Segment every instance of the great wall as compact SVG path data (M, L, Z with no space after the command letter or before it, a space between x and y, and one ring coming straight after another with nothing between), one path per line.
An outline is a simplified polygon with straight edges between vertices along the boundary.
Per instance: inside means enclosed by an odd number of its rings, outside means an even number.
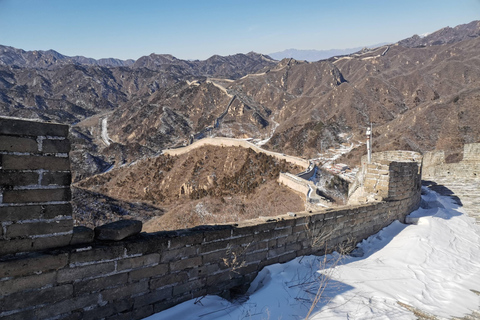
M370 165L364 161L351 192L352 202L345 206L246 221L236 224L198 226L191 229L140 234L138 222L113 223L92 230L84 227L73 227L70 186L68 126L0 117L0 319L140 319L190 299L210 294L227 297L244 291L262 268L268 265L285 262L299 256L326 253L345 243L355 243L377 232L395 220L405 221L405 217L419 206L421 193L422 156L415 152L397 151L374 154ZM469 145L462 165L478 168L478 145ZM445 163L430 161L441 157L428 155L429 163L428 172L434 174ZM304 168L308 167L306 160L298 159ZM168 150L172 154L181 150Z

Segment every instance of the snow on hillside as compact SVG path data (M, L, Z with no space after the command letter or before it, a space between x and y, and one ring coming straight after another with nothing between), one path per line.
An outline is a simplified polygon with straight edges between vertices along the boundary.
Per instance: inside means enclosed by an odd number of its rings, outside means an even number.
M467 315L480 308L480 297L470 290L480 291L480 227L451 199L424 188L421 208L410 215L411 220L417 221L417 225L406 225L397 221L360 243L354 251L356 257L346 256L342 257L336 253L321 257L312 256L300 257L284 264L275 264L263 269L252 284L247 295L237 301L231 302L216 296L212 296L191 300L147 318L148 320L183 319L203 319L228 320L237 319L270 320L305 319L321 282L326 284L319 301L309 319L418 319L408 308L442 319Z

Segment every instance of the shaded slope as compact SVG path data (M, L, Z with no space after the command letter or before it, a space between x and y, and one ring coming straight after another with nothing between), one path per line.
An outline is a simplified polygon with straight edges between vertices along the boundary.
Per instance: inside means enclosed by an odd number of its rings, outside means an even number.
M196 224L226 222L225 219L232 221L249 218L253 216L266 216L295 211L303 210L304 199L286 187L279 186L277 180L280 172L298 172L302 169L261 153L256 153L250 149L232 147L222 148L207 146L177 157L161 156L140 161L130 166L115 169L107 173L86 179L79 183L78 187L101 193L113 198L131 202L139 201L148 203L164 209L168 212L159 220L153 223L162 229L171 229L189 227ZM197 206L202 207L211 214L202 217Z

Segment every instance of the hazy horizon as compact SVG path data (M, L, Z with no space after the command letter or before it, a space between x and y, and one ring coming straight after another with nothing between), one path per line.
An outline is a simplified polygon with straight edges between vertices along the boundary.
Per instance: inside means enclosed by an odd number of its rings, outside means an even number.
M222 1L214 0L206 2L190 1L159 1L147 0L135 3L124 0L83 1L43 0L0 0L0 44L26 50L53 50L68 56L82 56L98 59L102 58L135 59L152 53L169 54L181 59L202 60L216 54L224 56L252 51L265 54L280 52L290 48L298 50L340 50L372 45L376 43L395 42L413 35L433 32L444 27L468 23L477 19L480 11L480 0L438 1L427 0L420 2L409 0L401 2L389 2L374 0L334 2L307 0L299 2L282 1Z

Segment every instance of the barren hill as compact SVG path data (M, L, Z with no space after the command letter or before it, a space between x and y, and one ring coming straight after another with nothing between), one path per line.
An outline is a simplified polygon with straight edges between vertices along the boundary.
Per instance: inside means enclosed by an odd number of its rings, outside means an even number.
M194 207L186 209L187 204L167 199L187 199L191 195L206 196L212 205L204 211L214 214L230 196L235 208L258 198L252 194L244 199L247 189L236 190L242 195L229 194L205 182L214 179L207 175L196 181L196 174L160 169L163 160L144 160L160 153L162 149L176 147L206 136L223 136L255 139L270 150L308 158L317 158L323 150L365 140L365 128L373 123L374 151L404 149L422 152L438 149L448 150L447 160L458 159L464 144L480 141L480 88L480 22L474 22L453 28L444 28L423 38L416 36L397 43L311 63L287 59L277 62L264 55L253 53L225 57L215 56L203 61L185 61L169 55L148 55L127 66L113 60L107 67L82 59L70 59L54 52L29 52L3 47L0 53L0 114L56 121L73 125L70 138L73 143L72 162L75 181L83 180L82 187L127 201L146 201L160 203L171 212L179 209L200 213L194 198L187 202ZM181 184L162 189L151 179L159 174L159 169L165 177L176 172L170 179ZM182 158L176 159L192 170L196 162L199 168L214 166L203 155L197 154L193 165ZM275 194L274 182L256 181L255 194ZM361 146L344 156L342 162L357 164L366 147ZM90 176L113 168L109 173L84 180ZM132 190L121 188L116 183L132 186ZM146 175L140 171L140 166L152 174ZM138 165L126 166L141 159Z
M131 165L115 169L107 173L89 178L77 184L78 187L109 196L115 199L132 202L143 202L160 208L166 212L163 216L156 218L147 224L148 230L157 229L171 229L184 228L200 224L229 222L261 216L275 215L292 211L300 211L304 209L304 199L286 187L279 186L277 181L279 172L301 172L300 168L261 153L256 153L252 150L236 147L227 147L223 148L207 146L177 157L163 156L147 159Z
M478 114L475 110L476 83L480 80L479 55L480 38L476 37L478 24L474 22L468 25L457 27L451 33L448 29L430 35L430 39L437 44L419 47L405 47L402 43L366 50L346 56L312 63L286 59L264 72L248 75L234 81L218 79L211 80L216 87L200 81L196 86L181 84L156 93L147 99L129 103L115 112L112 119L115 123L113 133L120 143L137 141L155 150L187 140L189 135L204 132L221 115L221 121L214 130L208 130L208 134L236 137L270 138L265 147L278 151L300 156L316 157L319 151L347 142L344 137L349 136L357 141L364 139L364 130L372 121L376 140L375 150L405 149L423 152L434 149L440 146L454 153L461 150L464 143L479 141ZM452 34L449 39L459 36L457 41L438 42L439 37L445 33ZM359 159L354 153L350 160L355 162ZM146 115L157 115L156 119ZM233 102L226 108L233 96Z

